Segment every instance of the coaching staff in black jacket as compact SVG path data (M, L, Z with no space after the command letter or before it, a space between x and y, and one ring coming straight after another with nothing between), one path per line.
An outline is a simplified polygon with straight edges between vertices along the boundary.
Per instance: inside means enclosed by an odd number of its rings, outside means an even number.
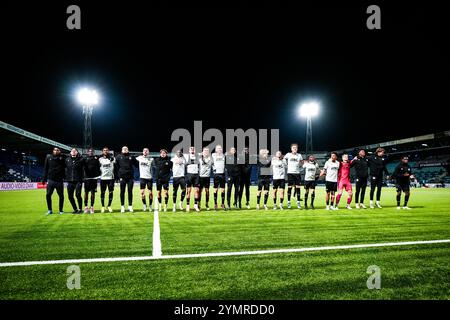
M63 181L65 173L65 156L61 155L61 151L58 147L54 147L51 155L47 155L44 165L44 170L42 182L44 183L48 182L46 189L46 199L48 211L47 214L52 214L52 204L51 197L55 189L56 189L59 199L59 213L63 215L64 195L64 188Z
M82 194L83 175L84 177L83 171L84 163L83 159L76 148L73 148L71 151L69 156L65 158L65 179L67 182L67 191L69 200L73 208L73 214L82 213ZM74 193L78 204L78 208L74 197Z
M129 190L128 191L128 206L129 212L133 212L132 203L133 199L133 195L134 175L134 167L138 167L138 163L135 157L129 154L128 146L124 146L121 153L116 158L117 177L118 177L120 184L120 190L121 212L125 212L125 189Z

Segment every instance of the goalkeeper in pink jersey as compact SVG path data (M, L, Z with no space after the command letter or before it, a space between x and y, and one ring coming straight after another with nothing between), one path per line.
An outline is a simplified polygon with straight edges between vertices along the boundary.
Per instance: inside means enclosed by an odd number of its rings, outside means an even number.
M340 162L338 173L338 193L336 197L336 210L338 210L338 205L342 195L344 188L348 194L347 203L346 209L352 209L350 205L352 198L353 193L352 192L352 186L350 180L350 171L351 165L348 154L342 154L342 162Z

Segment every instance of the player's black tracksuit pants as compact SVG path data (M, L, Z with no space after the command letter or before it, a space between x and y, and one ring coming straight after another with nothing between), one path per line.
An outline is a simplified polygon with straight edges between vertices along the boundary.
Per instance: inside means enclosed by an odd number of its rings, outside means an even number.
M249 174L242 174L240 178L239 191L239 204L241 207L242 198L244 190L245 187L246 204L250 202L250 193L251 175Z
M67 184L67 191L69 200L72 206L75 211L82 208L82 181L69 181ZM76 196L76 199L78 203L78 209L75 199ZM74 193L75 194L75 198L74 195Z
M373 201L375 190L376 189L377 189L376 200L379 201L380 201L381 196L381 192L383 179L383 175L382 174L378 176L371 176L370 179L371 184L370 195L370 200Z
M46 198L47 206L49 211L52 211L52 202L51 197L55 189L56 189L59 199L59 211L61 212L63 211L64 199L64 185L62 181L58 181L48 180L46 191Z
M231 207L231 197L232 189L234 186L234 205L237 205L238 203L239 198L240 176L229 176L227 180L227 201L228 207Z
M133 190L134 182L133 178L121 178L120 181L120 196L121 206L124 206L125 204L125 190L127 187L128 195L128 205L131 206L132 206L133 196Z
M355 204L363 203L364 201L367 184L367 177L358 177L356 180Z

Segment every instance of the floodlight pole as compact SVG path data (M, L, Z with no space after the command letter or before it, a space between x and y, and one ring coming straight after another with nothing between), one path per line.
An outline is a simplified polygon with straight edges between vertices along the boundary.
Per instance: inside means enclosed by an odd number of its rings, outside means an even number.
M84 133L83 137L84 139L83 144L83 148L86 150L92 147L92 133L91 122L93 107L92 105L90 106L83 106L84 122Z
M306 158L309 154L310 151L311 153L313 149L312 138L312 118L311 116L307 116L307 120L306 139Z

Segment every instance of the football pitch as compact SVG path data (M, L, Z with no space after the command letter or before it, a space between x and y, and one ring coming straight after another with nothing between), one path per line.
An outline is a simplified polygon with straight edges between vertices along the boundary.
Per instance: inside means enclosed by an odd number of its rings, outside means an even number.
M159 213L160 236L163 259L86 262L65 262L54 264L19 266L6 266L5 263L14 262L131 257L152 257L154 213L139 211L142 207L138 187L134 191L134 213L119 213L119 199L117 187L113 204L114 213L46 215L45 190L0 192L0 299L450 299L450 243L416 243L393 246L347 248L342 246L412 242L450 239L450 189L412 189L409 211L396 209L394 188L384 188L382 198L383 209L345 210L346 194L341 200L341 211L328 211L324 210L324 188L317 188L316 210L255 210L256 189L252 188L252 210L171 212L172 205L170 200L169 211ZM74 264L80 267L80 289L68 290L67 285L67 267ZM367 288L368 266L379 266L381 278L381 288L371 290ZM313 248L309 251L291 252L287 249ZM65 212L73 211L66 196ZM281 252L250 254L261 251L277 249ZM96 212L101 208L97 193ZM57 208L57 198L55 193L53 206ZM324 247L339 247L328 250L319 250ZM228 256L224 253L248 253Z

